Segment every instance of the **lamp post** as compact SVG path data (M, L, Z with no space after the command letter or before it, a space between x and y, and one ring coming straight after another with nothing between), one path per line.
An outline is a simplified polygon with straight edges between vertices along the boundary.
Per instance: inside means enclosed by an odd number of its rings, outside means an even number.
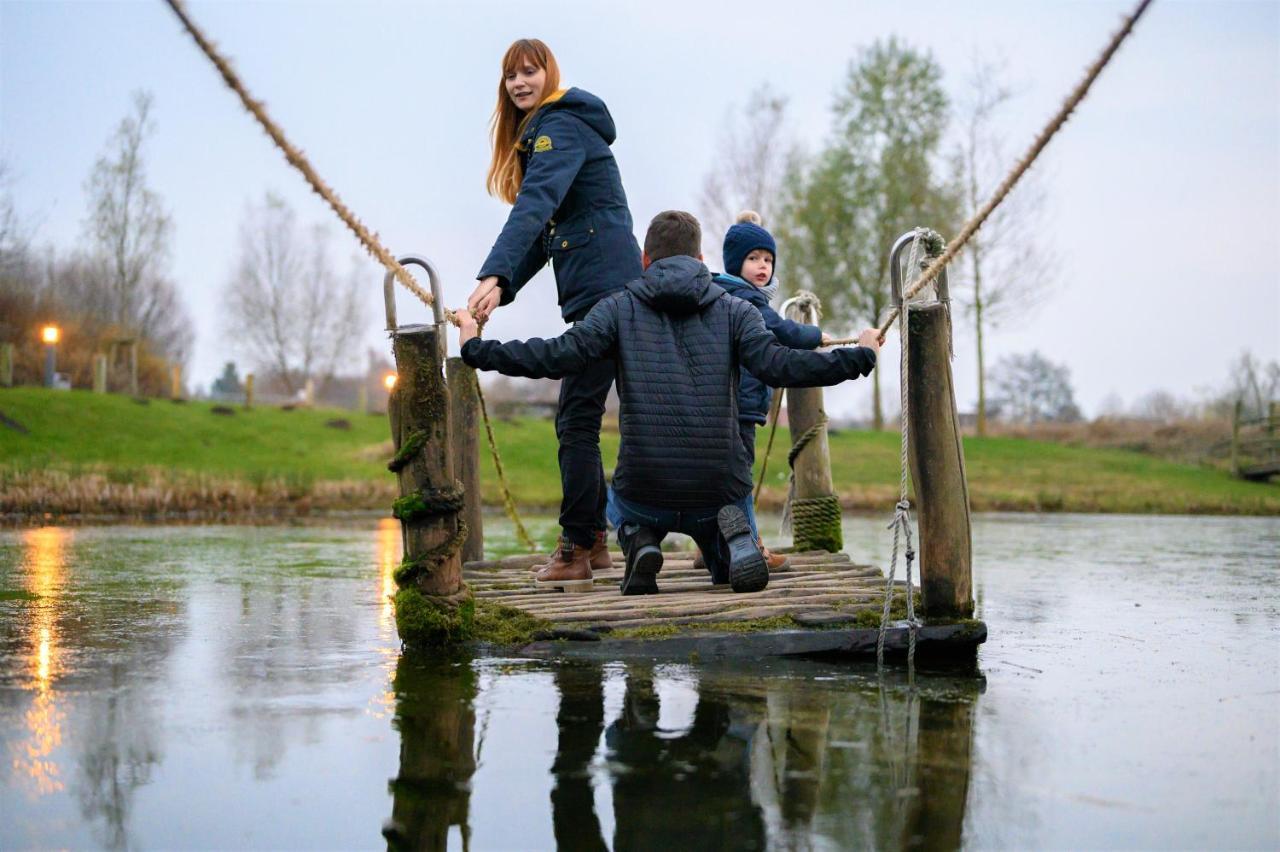
M51 324L43 327L41 331L41 338L45 346L44 387L53 388L55 384L56 372L56 346L60 338L60 330L58 326Z

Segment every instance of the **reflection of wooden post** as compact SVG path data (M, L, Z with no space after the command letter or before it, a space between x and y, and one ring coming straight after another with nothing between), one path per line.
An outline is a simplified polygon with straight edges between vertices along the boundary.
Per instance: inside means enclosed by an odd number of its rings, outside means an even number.
M245 396L244 403L244 408L247 410L252 409L254 400L254 389L255 377L253 373L250 373L245 376L244 385L244 392Z
M474 370L466 365L461 358L455 357L446 361L446 376L450 399L450 436L452 443L451 453L458 476L465 493L462 516L468 528L468 536L461 553L463 563L483 559L484 553L483 523L479 477L479 445L478 434L480 419L477 379Z
M13 387L14 345L11 343L2 343L0 346L0 386L9 387Z
M108 360L106 355L101 353L93 355L93 393L107 393L108 369Z
M798 551L819 549L837 553L843 546L839 501L834 495L822 388L791 388L786 391L788 421L793 448L811 428L814 435L796 457L794 466L795 490L791 508L794 547ZM801 322L809 322L809 309L793 304L787 311L788 317Z
M923 606L926 620L943 620L972 617L974 604L972 594L970 515L966 475L950 365L951 320L946 304L938 303L911 304L908 314L908 422L911 471L918 505L920 571Z
M182 372L182 368L180 364L173 364L170 368L170 398L176 400L182 398L182 383L181 378Z
M463 850L470 846L469 812L471 781L475 771L475 714L476 676L470 666L434 666L407 653L398 661L394 685L398 697L395 720L400 739L399 772L389 785L393 800L391 817L381 829L390 850L445 850L451 848L448 835L453 825L460 828Z
M388 467L398 474L400 497L394 504L393 513L402 523L405 559L394 575L400 588L395 597L397 626L401 639L408 644L435 644L456 641L471 631L472 603L461 575L460 547L465 537L465 524L458 515L464 503L462 490L455 478L449 438L449 401L443 374L442 328L435 326L415 326L395 331L392 344L399 378L390 396L388 412L396 454Z
M1239 444L1240 424L1243 413L1243 400L1238 398L1234 405L1232 423L1231 454L1231 469L1234 474L1239 475L1240 470L1239 459Z
M914 785L919 791L910 798L904 832L911 845L926 849L957 849L962 847L962 836L971 773L975 703L974 699L941 701L922 696L919 712L916 743L913 752L916 758Z

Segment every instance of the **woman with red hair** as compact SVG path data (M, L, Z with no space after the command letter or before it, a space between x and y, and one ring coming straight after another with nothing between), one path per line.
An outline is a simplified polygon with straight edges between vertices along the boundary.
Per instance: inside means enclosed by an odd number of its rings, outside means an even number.
M618 168L610 148L617 135L615 125L604 102L579 88L561 89L559 68L551 51L538 39L521 39L512 44L502 59L498 96L491 127L492 157L487 179L489 193L514 205L505 224L477 277L479 282L467 305L480 320L514 299L519 291L550 259L554 271L563 320L576 324L599 301L642 274L641 255ZM580 374L562 379L556 422L562 485L561 536L556 551L534 578L539 588L589 588L594 570L612 567L604 538L606 489L599 446L599 433L606 400L616 370L612 360L601 360Z

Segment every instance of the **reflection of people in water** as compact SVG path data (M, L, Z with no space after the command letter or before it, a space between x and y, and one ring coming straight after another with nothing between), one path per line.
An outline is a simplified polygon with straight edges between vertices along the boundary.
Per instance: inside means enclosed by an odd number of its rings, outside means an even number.
M590 770L603 727L603 670L599 664L562 664L555 670L555 681L561 698L557 715L558 747L552 768L553 784L551 795L554 836L558 849L607 850L595 810Z
M761 812L752 799L750 767L751 739L757 728L757 719L738 718L743 708L700 693L689 731L674 737L658 728L659 703L649 672L633 669L629 672L621 716L610 726L605 736L610 760L619 765L614 774L613 797L616 827L613 848L618 852L634 849L764 849L767 842Z

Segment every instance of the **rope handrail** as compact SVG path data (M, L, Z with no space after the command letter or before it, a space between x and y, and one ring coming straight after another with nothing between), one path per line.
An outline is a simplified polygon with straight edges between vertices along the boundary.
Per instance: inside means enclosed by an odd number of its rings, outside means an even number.
M1097 58L1086 70L1084 77L1068 95L1057 112L1035 138L1026 152L996 189L984 205L967 221L941 254L928 265L903 293L901 303L905 304L938 275L965 245L1028 170L1056 133L1064 125L1145 11L1153 0L1140 0L1133 12L1129 14ZM895 306L876 330L881 343L901 312L901 306ZM824 346L845 345L858 342L856 337L831 340Z
M268 115L263 103L253 98L230 64L187 13L181 0L164 0L204 54L214 65L226 83L237 95L245 108L258 122L285 156L288 162L301 173L311 187L330 207L367 251L386 269L394 275L396 280L429 307L434 305L434 296L421 287L380 241L375 233L370 232L330 187L320 177L304 154L289 142L282 130ZM456 314L446 307L443 312L450 322L457 323Z

